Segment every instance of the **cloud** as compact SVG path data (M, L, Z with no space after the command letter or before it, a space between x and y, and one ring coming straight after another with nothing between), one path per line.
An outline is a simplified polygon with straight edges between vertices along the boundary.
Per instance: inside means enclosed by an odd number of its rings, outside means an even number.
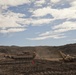
M65 32L73 30L76 30L76 22L73 22L67 21L59 25L53 27L54 31L54 32L58 33Z
M43 36L34 38L26 38L29 40L43 40L51 38L54 39L58 39L66 37L67 36L65 36L62 34L54 34L56 35L52 34L54 35Z
M45 1L46 0L36 0L34 4L36 5L34 6L42 6L43 3L44 5Z
M52 21L59 20L63 19L62 20L66 19L65 20L63 23L56 25L53 26L53 24L51 30L49 31L47 31L38 35L37 37L33 38L29 38L29 40L42 40L50 38L56 39L68 37L64 34L66 34L66 32L76 30L76 21L70 21L73 19L75 19L76 20L76 1L74 0L70 1L72 0L64 0L64 2L68 2L70 6L66 8L64 7L63 9L59 9L53 8L50 6L45 7L36 9L37 10L33 11L33 15L31 16L38 18L43 17L49 14L53 17L53 19L52 17L50 22L46 22L49 23ZM55 4L56 3L61 2L61 0L51 0L51 2ZM62 2L63 4L63 1Z
M7 29L4 29L0 30L0 33L7 34L5 33L9 33L20 32L25 30L25 28L11 28Z
M74 19L75 18L76 20L76 11L74 7L72 7L61 9L54 9L50 7L43 7L45 8L40 8L34 11L33 10L33 15L31 16L37 17L41 17L45 16L49 14L53 16L55 20L58 19Z
M34 12L33 10L33 15L31 16L38 17L44 16L50 13L49 10L50 12L50 7L43 7L45 8L40 8L35 10Z
M68 2L70 6L66 8L65 7L62 9L52 8L52 6L48 6L41 8L39 8L35 10L32 12L34 14L31 16L36 17L42 17L48 15L48 14L52 16L54 20L59 19L68 19L66 20L71 19L76 19L76 1L74 0L70 1L72 0L63 0L65 1L57 0L52 0L50 1L55 3L56 1L56 3L59 2L65 3L67 1ZM55 5L54 4L54 6L55 6Z
M8 12L4 14L0 14L0 28L13 27L22 27L22 26L18 24L18 21L24 20L23 19L19 17L23 17L25 15L18 13Z
M74 0L69 4L73 7L76 7L76 0Z
M15 7L19 5L26 4L30 3L30 0L16 0L18 1L14 0L0 0L0 33L7 33L18 32L26 30L26 28L28 23L29 22L25 19L21 17L25 17L27 15L20 13L15 13L9 10L6 9L11 6L15 6ZM5 11L6 10L8 11ZM27 23L24 23L25 22Z
M28 27L28 25L30 25L31 24L32 26L40 26L42 24L43 25L44 24L50 23L52 21L52 19L32 19L32 18L21 18L27 15L21 14L20 13L14 13L15 12L7 11L6 13L2 13L2 12L0 12L0 29L2 30L0 31L1 34L2 32L4 33L4 32L9 32L10 33L10 32L17 32L17 31L9 31L9 30L6 30L7 28L20 28L21 27L21 28L24 27L26 31L26 27ZM5 30L4 29L5 29ZM24 29L23 30L24 30Z
M51 22L52 21L54 21L52 19L48 19L44 18L45 19L34 19L36 20L32 19L31 22L32 26L41 26L43 24L47 24Z
M52 6L47 6L40 8L33 8L36 10L29 12L33 15L28 18L22 18L25 17L27 14L26 15L21 13L16 13L9 10L6 11L8 12L2 12L5 11L8 7L12 6L16 6L21 5L26 3L27 4L31 2L30 0L16 0L18 1L14 0L7 0L7 2L4 0L0 0L0 33L9 33L16 32L25 31L29 25L34 26L39 26L51 23L53 21L61 19L66 19L66 21L61 24L57 25L52 27L52 30L39 34L38 37L32 38L28 38L31 40L43 40L49 38L59 39L60 38L65 38L65 37L64 33L62 36L61 34L68 31L75 30L76 30L76 25L75 27L76 22L72 22L68 20L72 19L76 19L76 1L74 0L73 1L69 0L64 0L67 1L68 1L70 5L69 7L61 9L52 8ZM42 6L45 2L45 0L36 0L34 4L37 6ZM61 0L50 0L51 2L55 4L59 2L61 2ZM48 15L48 14L52 16L54 18L42 18L47 15Z
M26 16L24 14L20 14L20 13L14 13L14 12L9 11L5 13L0 13L0 33L10 33L10 32L18 32L19 31L19 32L24 30L26 30L26 27L27 25L25 25L24 26L22 25L24 20L25 21L25 19L21 18L22 17ZM25 27L23 28L23 27ZM26 23L25 23L26 24ZM25 29L24 29L25 28Z
M49 0L53 3L57 3L61 1L60 0Z
M72 30L76 30L76 22L73 22L67 21L59 25L53 26L51 31L48 31L44 33L39 34L38 37L33 38L29 38L29 40L42 40L50 38L57 39L64 38L68 36L65 36L65 32L72 31Z
M72 22L68 21L67 23L67 21L63 23L52 27L52 30L50 31L44 32L46 33L39 34L39 36L47 36L55 34L61 34L69 31L76 30L76 22Z
M16 6L20 5L31 2L28 0L0 0L0 5L5 6Z

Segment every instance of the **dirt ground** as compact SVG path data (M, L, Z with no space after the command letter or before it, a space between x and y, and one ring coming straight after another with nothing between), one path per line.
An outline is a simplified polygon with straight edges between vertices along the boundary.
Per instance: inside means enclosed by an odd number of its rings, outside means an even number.
M41 60L34 60L30 62L25 63L27 62L20 61L16 63L17 62L11 63L0 64L0 75L76 75L76 62L61 62L55 61Z

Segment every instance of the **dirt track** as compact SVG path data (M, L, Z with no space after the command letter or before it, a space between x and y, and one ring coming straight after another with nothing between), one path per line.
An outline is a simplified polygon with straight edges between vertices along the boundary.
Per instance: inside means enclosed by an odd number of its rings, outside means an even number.
M6 64L0 65L0 75L76 75L76 62L69 62L65 63L63 62L53 61L49 62L51 61L39 60L34 60L34 62L24 63L20 63L14 64L16 63L12 64Z

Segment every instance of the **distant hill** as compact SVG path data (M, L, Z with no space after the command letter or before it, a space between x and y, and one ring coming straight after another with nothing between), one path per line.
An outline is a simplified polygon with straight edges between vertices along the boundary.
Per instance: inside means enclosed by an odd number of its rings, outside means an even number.
M58 49L64 51L64 53L73 54L71 55L76 55L76 43L74 44L69 44L62 46L57 47L60 48Z
M0 46L0 53L12 54L16 54L24 52L22 51L36 52L37 56L37 58L59 58L60 56L59 51L58 53L59 50L65 53L65 54L76 55L76 43L74 44L69 44L61 46L38 46L32 47L28 46L30 47L26 47L12 46Z

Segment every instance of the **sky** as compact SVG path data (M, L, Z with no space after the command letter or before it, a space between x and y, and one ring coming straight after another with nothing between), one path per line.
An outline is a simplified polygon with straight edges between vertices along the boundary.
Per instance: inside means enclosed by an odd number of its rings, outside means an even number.
M0 45L4 45L9 46L13 45L20 46L56 46L63 45L71 43L76 43L76 0L0 0Z

